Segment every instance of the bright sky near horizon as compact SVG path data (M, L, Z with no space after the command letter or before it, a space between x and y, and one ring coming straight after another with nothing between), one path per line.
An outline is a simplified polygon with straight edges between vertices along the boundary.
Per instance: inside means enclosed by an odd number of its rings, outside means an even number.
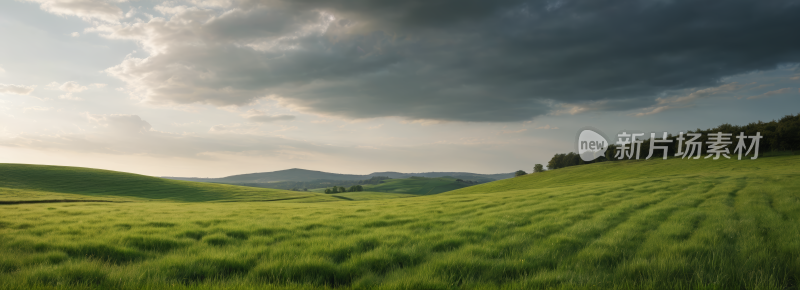
M21 0L0 2L0 162L82 166L161 176L219 177L236 174L298 168L341 173L460 171L483 173L530 171L535 163L546 164L553 154L574 151L574 142L579 129L590 125L610 135L620 131L669 132L777 119L785 115L800 113L800 2L792 0L768 1L690 1L686 0L592 1L503 1L191 0L163 1L137 0Z

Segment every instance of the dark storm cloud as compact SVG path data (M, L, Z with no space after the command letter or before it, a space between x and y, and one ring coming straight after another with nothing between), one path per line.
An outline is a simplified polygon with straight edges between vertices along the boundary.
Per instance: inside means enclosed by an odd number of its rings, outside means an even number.
M386 27L405 29L428 28L439 28L458 23L479 21L503 11L520 5L525 1L513 0L499 0L495 1L473 0L453 1L455 0L435 1L416 0L408 1L378 1L360 0L356 1L344 0L294 0L282 2L287 6L298 10L331 9L341 13L346 13L360 19L367 19L373 22L378 22Z
M266 37L275 37L301 29L298 25L312 21L319 17L319 13L315 11L287 11L283 9L269 9L262 7L256 9L246 10L237 9L227 12L207 25L209 34L221 41L230 40L239 40L256 39Z
M274 93L284 102L313 112L355 118L394 116L406 118L466 121L519 121L562 110L565 105L581 106L599 110L621 110L654 106L656 96L664 91L718 86L720 78L756 70L770 70L782 63L800 62L800 38L795 36L800 25L800 1L341 1L299 0L288 2L253 2L199 27L204 45L163 44L173 49L134 64L112 68L112 73L144 91L148 100L180 103L243 104ZM326 27L314 34L314 26Z

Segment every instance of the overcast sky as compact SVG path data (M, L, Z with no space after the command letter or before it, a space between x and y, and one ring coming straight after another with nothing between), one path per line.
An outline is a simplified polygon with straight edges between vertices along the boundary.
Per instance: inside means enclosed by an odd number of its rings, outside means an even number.
M611 135L623 130L667 132L771 120L800 111L800 1L685 1L655 0L517 1L425 0L395 1L327 0L196 0L174 1L124 0L0 0L0 162L84 166L153 175L212 177L295 168L343 173L457 171L490 173L530 170L536 162L545 164L553 154L570 152L579 129L588 125Z

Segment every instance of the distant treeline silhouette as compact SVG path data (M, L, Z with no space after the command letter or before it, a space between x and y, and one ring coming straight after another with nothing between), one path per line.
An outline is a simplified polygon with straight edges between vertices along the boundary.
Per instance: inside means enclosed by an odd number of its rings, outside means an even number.
M730 140L731 144L727 145L731 158L738 158L738 154L733 153L738 141L737 137L741 131L746 136L755 136L758 131L762 137L759 143L759 157L764 153L773 152L800 151L800 114L795 115L788 115L777 121L765 122L760 121L741 126L726 124L706 130L697 129L684 132L684 138L688 139L686 133L699 133L703 135L695 142L701 142L701 158L706 158L708 146L705 142L709 140L709 133L731 133ZM613 139L604 156L589 162L584 162L577 153L556 154L547 164L549 170L590 163L609 161L620 161L617 157L619 146L614 144L618 138L614 134ZM667 157L674 157L678 149L678 136L669 134L667 138L673 142L664 144L656 144L656 146L668 146ZM649 155L650 147L650 138L642 140L641 148L638 153L640 159L644 159ZM663 158L664 150L655 150L651 159L658 158ZM637 159L635 150L630 159L626 156L621 160ZM656 140L661 140L662 135L656 132ZM752 139L747 139L746 143L749 149ZM645 136L650 137L649 132ZM684 142L684 151L685 151L686 146Z
M353 185L348 189L343 187L339 187L335 186L331 188L326 188L323 193L330 194L336 193L355 192L359 192L363 191L363 187L360 185Z

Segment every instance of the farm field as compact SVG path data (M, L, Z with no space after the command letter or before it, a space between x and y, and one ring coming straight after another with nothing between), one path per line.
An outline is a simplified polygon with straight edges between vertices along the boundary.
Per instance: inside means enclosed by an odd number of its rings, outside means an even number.
M0 205L0 288L7 289L384 289L797 289L800 271L800 156L783 156L749 160L659 160L606 162L565 168L428 195L394 198L374 191L329 195L168 180L117 172L77 168L0 164L0 200L83 198L128 201L117 203L85 202Z

